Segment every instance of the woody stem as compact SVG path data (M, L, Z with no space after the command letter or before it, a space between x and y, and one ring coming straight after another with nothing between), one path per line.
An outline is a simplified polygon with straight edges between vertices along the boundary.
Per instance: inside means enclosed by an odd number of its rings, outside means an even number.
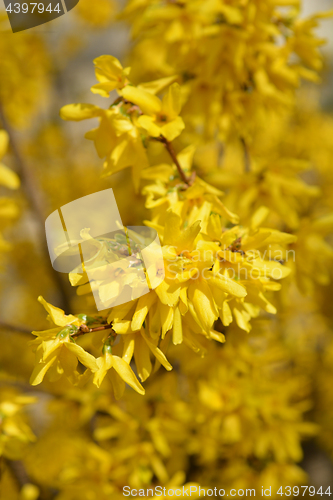
M17 172L20 176L22 181L22 186L36 220L40 239L40 245L48 261L50 259L45 237L45 221L40 194L36 186L34 178L31 170L24 160L17 142L16 136L5 115L1 102L0 103L0 119L3 129L7 131L9 138L13 155L14 156L17 168ZM70 309L70 298L63 280L60 274L54 270L50 265L49 267L51 276L58 290L61 303L60 305L65 309Z
M9 323L4 322L0 322L0 330L6 330L11 332L15 332L25 334L31 335L31 329L17 325L13 325Z
M106 324L108 325L102 325L98 327L92 328L87 327L87 325L81 325L78 331L73 335L71 336L76 337L77 337L85 334L100 331L110 329L112 330L112 325L110 324Z
M241 141L243 148L244 154L244 158L245 172L250 172L251 170L251 163L249 149L247 144L244 138L242 136Z
M178 171L181 178L182 178L183 182L189 186L190 186L190 181L183 170L178 160L175 152L171 143L165 137L161 136L158 140L164 144Z

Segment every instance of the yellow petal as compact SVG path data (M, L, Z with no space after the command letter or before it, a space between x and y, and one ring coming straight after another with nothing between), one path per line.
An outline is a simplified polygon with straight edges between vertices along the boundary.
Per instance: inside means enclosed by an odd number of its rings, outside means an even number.
M95 357L88 353L80 346L72 342L64 342L64 346L68 349L75 354L81 363L92 371L95 372L98 370L98 366Z
M17 189L20 185L20 180L16 173L1 163L0 164L0 185L2 185L8 188L13 189Z
M140 334L136 334L135 341L135 347L134 356L138 374L143 383L150 375L152 370L152 364L150 358L150 350L147 344L144 340Z
M113 364L113 357L110 353L106 352L104 355L96 359L97 370L94 375L93 383L99 388L106 375L108 371L112 368Z
M58 356L53 356L46 362L38 363L34 368L32 374L30 378L30 384L34 386L39 384L42 382L45 375L48 370L51 366L56 360Z
M254 274L256 273L261 276L268 276L274 279L282 279L286 277L291 273L291 269L287 267L282 265L278 262L274 260L270 261L258 259L252 261L253 266L252 273Z
M234 224L238 224L239 222L239 216L230 211L217 197L218 196L213 196L214 202L215 208L214 206L214 211L218 212L221 215L225 217L229 220Z
M126 386L125 382L116 371L112 369L108 373L109 378L111 382L114 393L115 400L119 400L123 395L126 388Z
M199 385L199 393L198 395L201 403L209 408L214 410L216 411L220 411L223 407L223 401L220 396L218 392L208 385L202 382Z
M123 337L123 342L124 344L122 357L129 365L131 361L134 353L135 343L135 336L131 334L130 334Z
M107 322L110 323L113 321L116 321L124 319L127 314L130 313L131 309L135 307L135 302L130 302L114 307L111 311L107 319Z
M182 344L183 340L182 319L181 315L180 310L177 306L174 311L174 316L173 331L172 340L174 345Z
M139 298L134 315L132 320L131 327L133 331L139 330L141 328L150 308L156 299L156 295L152 292L151 292Z
M117 356L113 356L113 367L122 379L131 387L140 394L144 395L145 391L137 379L133 371L129 365L121 358Z
M141 88L138 88L130 85L126 85L120 92L123 97L130 102L138 106L144 114L151 115L158 113L161 109L162 104L159 98Z
M9 138L8 133L4 130L0 130L0 158L1 160L6 153L8 149L9 142Z
M79 121L96 117L102 116L103 110L97 106L89 104L81 103L71 104L65 106L61 108L60 113L60 117L64 120Z
M176 118L179 114L181 110L181 92L180 85L175 82L170 86L166 95L164 96L162 106L163 112L171 119Z
M183 315L187 312L188 308L187 291L187 287L183 287L181 288L180 297L180 301L179 305L180 311Z
M56 339L48 340L43 340L42 343L42 348L43 352L42 359L43 362L47 362L47 359L51 356L49 355L53 354L59 347L61 351L62 344L59 337L54 338Z
M265 246L267 244L275 243L283 245L287 245L293 243L297 240L297 236L289 233L285 233L277 230L271 230L271 234L267 239L265 242Z
M171 365L162 351L156 346L154 344L141 330L141 334L148 346L151 351L157 359L166 369L166 370L170 371L172 370L172 366Z
M138 89L139 88L151 93L152 94L156 95L160 93L167 87L171 84L175 82L179 77L178 75L173 75L175 76L166 77L156 80L138 85Z
M162 303L163 304L172 307L174 307L178 302L180 294L180 287L175 288L177 289L171 289L173 288L169 284L164 281L155 289L155 292L158 297Z
M95 94L98 94L104 97L108 98L110 93L111 92L119 87L119 82L117 81L111 81L113 82L108 82L96 84L91 87L91 92Z
M242 245L241 246L244 251L251 250L258 248L266 243L267 240L271 234L271 230L260 229L253 234L254 235L244 237L242 241Z
M204 329L207 333L211 330L214 323L218 316L218 314L213 297L212 293L207 283L201 280L196 280L195 283L191 283L188 290L188 295L193 305L198 318Z
M49 315L53 322L54 323L59 326L65 326L69 324L71 324L75 322L79 322L78 318L72 315L65 315L64 311L46 302L44 298L40 296L39 295L38 300L44 307L49 314Z
M200 221L196 221L193 225L182 231L180 227L181 222L181 218L175 213L170 210L167 213L165 225L163 241L163 245L170 245L176 247L177 253L184 251L192 252L195 240L200 231Z
M69 273L69 280L72 286L77 286L85 284L89 282L89 278L87 274L85 273Z
M231 310L227 301L224 301L223 303L221 312L220 317L222 322L224 326L229 326L232 322L232 315Z
M192 168L193 159L196 148L194 145L190 145L182 150L177 156L177 158L181 166L186 172L190 172Z
M110 92L115 89L121 89L128 82L127 77L130 71L130 68L123 68L119 60L112 56L108 55L104 55L99 57L94 60L95 68L95 72L96 78L99 82L99 84L93 86L91 89L92 92L102 95L104 97L109 97Z
M248 313L244 310L239 310L238 308L234 307L233 309L233 313L235 317L237 325L242 329L247 332L250 332L251 328L251 326L249 323L250 317Z
M210 338L211 338L221 343L224 343L225 341L225 335L220 332L219 332L215 330L211 330L210 333Z
M199 341L198 340L198 335L190 333L189 329L185 329L184 332L183 343L197 353L202 357L206 356L207 350L207 349L203 347Z
M167 123L161 127L161 133L168 141L172 141L181 134L182 131L184 130L185 126L183 119L179 116Z
M109 303L112 303L112 300L119 296L120 292L120 283L117 281L112 281L112 282L102 285L98 288L98 292L101 302L105 305Z
M237 297L245 297L247 294L245 287L231 279L221 275L216 275L215 278L212 272L212 276L208 278L209 285L213 285L217 287L221 290Z
M61 349L61 350L58 358L60 362L64 372L65 376L74 384L77 382L78 378L78 373L76 369L78 362L77 358L74 353L71 352L67 349Z
M221 217L217 214L212 214L209 218L206 229L207 234L214 240L218 240L221 238L222 234L222 230ZM236 238L232 238L233 241Z
M256 229L260 226L261 226L264 221L268 216L270 211L267 207L263 206L260 206L255 212L252 216L251 219L251 228Z
M172 327L173 321L173 317L174 313L173 312L173 308L161 303L158 308L159 309L160 317L162 328L162 338L163 340L166 334Z
M102 55L94 59L95 70L97 74L98 81L103 82L108 81L117 77L122 74L123 68L119 60L115 57L111 55Z
M161 129L155 122L154 118L150 116L145 115L141 115L137 121L137 124L147 132L149 136L154 137L159 137L162 133Z
M131 320L120 320L118 321L113 323L113 328L116 333L120 334L124 334L133 333L133 331L131 327Z

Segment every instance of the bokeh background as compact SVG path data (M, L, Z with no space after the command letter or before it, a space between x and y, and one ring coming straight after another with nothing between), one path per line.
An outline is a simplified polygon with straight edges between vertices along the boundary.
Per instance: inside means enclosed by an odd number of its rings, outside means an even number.
M92 143L82 138L93 125L92 120L76 123L62 121L59 116L61 106L74 102L89 102L104 107L103 98L90 93L90 87L96 83L92 60L103 54L112 54L125 63L132 44L129 25L117 19L117 14L125 4L119 0L81 0L77 8L51 23L13 35L0 0L0 100L0 121L2 128L9 129L12 143L4 162L21 177L21 188L12 191L0 186L0 194L15 203L9 209L9 216L2 224L2 234L11 247L1 258L0 309L0 384L8 383L39 399L29 412L33 430L38 435L46 429L53 417L49 416L47 408L58 396L47 389L32 389L27 385L33 363L33 355L27 346L29 332L45 328L45 312L36 299L40 294L54 305L76 313L85 309L85 301L69 284L68 277L52 270L46 247L44 221L55 209L75 199L112 186L124 224L140 225L147 216L143 198L135 192L128 169L110 177L101 178L101 161L97 156ZM318 439L309 439L304 444L301 465L308 475L308 484L325 488L333 484L333 401L332 396L333 368L328 364L323 369L316 384L322 388L322 394L317 393L316 422L323 427ZM308 362L312 364L311 349L315 350L308 338L313 330L326 332L332 325L332 283L317 292L323 296L323 316L312 309L311 302L297 296L300 314L290 322L286 320L284 333L288 342L310 342L301 362L305 371ZM327 19L317 33L328 41L323 48L325 63L322 84L306 84L300 92L302 100L318 103L326 114L328 124L325 130L325 148L333 139L331 122L333 110L333 21ZM332 8L332 0L304 0L303 15ZM59 406L54 413L63 426L67 424ZM50 454L58 446L50 439ZM72 429L78 436L83 430ZM80 498L78 491L71 498ZM170 378L170 388L176 382ZM333 169L333 154L331 150L331 160ZM5 478L6 484L12 480Z

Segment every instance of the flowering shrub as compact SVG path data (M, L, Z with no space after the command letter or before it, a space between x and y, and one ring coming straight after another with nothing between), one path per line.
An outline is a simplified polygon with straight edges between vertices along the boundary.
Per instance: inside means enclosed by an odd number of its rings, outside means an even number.
M20 69L30 83L25 96L14 76L0 84L1 115L0 158L6 153L9 132L13 165L17 163L36 226L40 226L42 210L29 171L36 173L53 209L88 193L112 185L127 227L137 222L155 230L161 243L164 266L153 271L165 279L150 283L150 292L119 305L113 305L125 287L139 284L139 268L149 282L149 270L141 267L140 248L128 228L126 236L91 238L88 228L80 232L81 243L90 241L89 267L74 267L64 281L43 255L36 256L27 242L13 251L12 265L19 269L27 254L31 260L31 288L19 291L26 304L22 322L5 319L0 329L14 333L4 357L4 403L0 403L1 452L7 465L6 489L25 499L55 498L59 500L123 498L124 485L132 489L192 487L253 488L259 496L262 487L271 488L275 499L279 488L309 485L303 444L306 439L333 458L332 402L327 396L332 375L332 315L328 298L332 285L333 235L332 120L314 99L313 82L319 82L324 62L315 28L333 13L329 11L302 18L299 1L129 0L114 20L115 2L100 0L95 8L83 0L77 12L79 26L104 27L112 33L111 21L130 24L133 44L125 59L101 54L94 61L96 82L91 88L93 103L64 104L77 96L69 84L59 106L62 122L45 123L18 147L14 129L25 121L31 107L38 114L38 83L57 87L42 41L36 36L41 61L34 76L29 66ZM74 123L92 119L94 128L85 133L97 155L79 137L73 145L67 136L77 132ZM20 187L17 175L0 163L0 183L13 190ZM0 217L17 217L17 201L1 199ZM19 41L8 49L8 67L13 75L21 49ZM101 278L99 266L111 257L120 266ZM47 313L48 327L35 309L34 292ZM30 349L21 346L28 333L21 322L34 328ZM108 308L97 312L91 291L96 291ZM13 349L21 349L22 364L9 366ZM120 261L131 246L131 266L122 269ZM13 459L25 467L23 479L11 465ZM23 417L25 405L30 409L32 432ZM18 393L32 391L37 399ZM98 48L104 54L112 50L107 46ZM23 209L21 224L29 223ZM13 86L13 101L6 100ZM66 77L75 71L69 64ZM69 35L66 44L76 46ZM8 309L16 309L7 297Z

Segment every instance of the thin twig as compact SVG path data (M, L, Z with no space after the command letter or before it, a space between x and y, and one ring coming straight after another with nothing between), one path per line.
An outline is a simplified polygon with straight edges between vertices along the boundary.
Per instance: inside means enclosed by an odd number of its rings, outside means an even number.
M85 334L109 329L113 330L114 334L116 334L113 329L111 324L106 324L108 325L102 325L98 327L92 328L90 328L86 325L81 325L79 328L78 332L76 332L71 336L73 337L77 337Z
M250 172L251 170L251 163L249 151L248 146L244 138L242 136L241 139L240 138L243 147L244 153L244 158L245 172Z
M15 134L7 120L2 106L0 102L0 119L5 130L7 131L14 156L16 161L17 169L22 181L22 185L29 203L34 213L39 226L40 238L41 239L43 251L49 261L49 255L46 243L46 238L43 238L45 223L42 206L41 205L40 198L37 196L38 192L35 188L34 182L32 178L30 169L28 168L23 159L16 140ZM64 283L60 274L50 267L51 274L61 296L61 302L60 307L69 310L69 298Z
M15 332L32 335L31 334L31 330L27 328L21 327L23 326L18 326L2 322L0 322L0 329L5 329L14 332Z
M16 460L5 459L5 465L8 469L13 477L20 491L25 484L30 483L29 478L24 466L23 462Z
M176 166L180 176L182 178L183 182L189 186L191 185L191 179L188 178L182 168L178 160L175 152L171 143L164 137L162 136L156 140L162 142L165 146L169 154L173 161Z
M31 480L27 472L23 461L19 460L11 460L4 457L4 465L12 476L20 492L26 484L31 484ZM42 491L38 496L38 500L54 498L55 494L54 496L52 493L44 495Z

